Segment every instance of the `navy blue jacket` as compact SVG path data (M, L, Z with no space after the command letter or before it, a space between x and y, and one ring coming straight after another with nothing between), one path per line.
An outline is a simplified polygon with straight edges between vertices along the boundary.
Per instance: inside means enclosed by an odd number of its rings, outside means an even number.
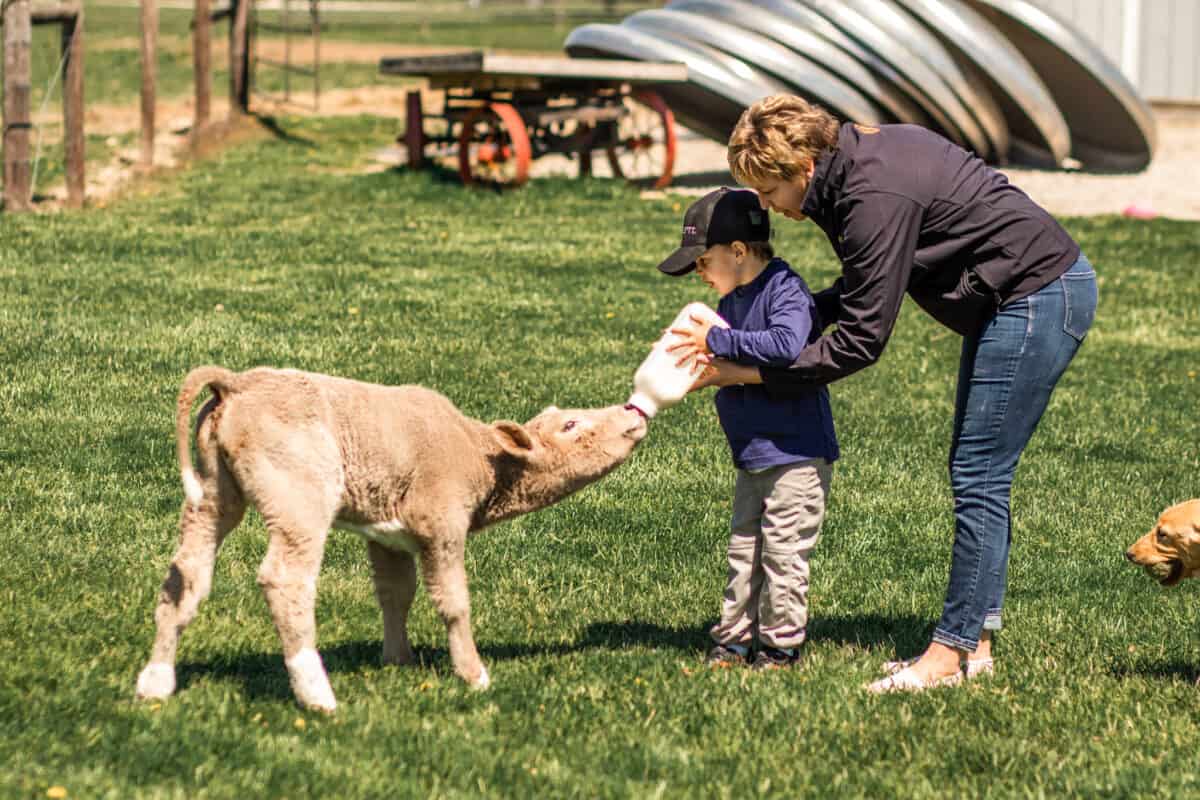
M827 389L822 386L795 393L787 399L773 399L763 385L740 385L721 388L714 397L719 417L729 443L734 463L739 469L756 470L817 458L833 463L839 454ZM722 297L716 310L731 325L731 329L711 328L707 338L708 348L717 356L743 365L763 367L785 367L793 363L803 349L820 335L814 300L805 283L782 259L776 258L754 280Z

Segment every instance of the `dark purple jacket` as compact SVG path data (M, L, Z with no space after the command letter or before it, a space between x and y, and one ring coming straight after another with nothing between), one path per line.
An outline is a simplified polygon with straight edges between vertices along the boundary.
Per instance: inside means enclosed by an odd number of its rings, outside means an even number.
M848 123L841 127L837 147L819 157L801 210L825 232L842 264L842 276L828 289L815 296L823 326L836 322L838 328L806 347L788 368L760 368L767 390L780 395L835 381L875 362L882 353L898 315L905 292L939 322L963 336L978 330L1001 306L1034 293L1063 274L1081 254L1078 245L1048 213L981 160L926 128L910 125L887 125L876 128Z

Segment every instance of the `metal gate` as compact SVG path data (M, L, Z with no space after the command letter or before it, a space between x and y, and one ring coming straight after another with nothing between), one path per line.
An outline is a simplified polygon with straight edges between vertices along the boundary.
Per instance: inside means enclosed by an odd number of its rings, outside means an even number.
M310 107L314 112L319 111L320 91L320 27L319 0L307 0L307 25L303 20L304 11L293 12L292 0L279 0L263 8L277 8L279 12L278 22L270 22L259 19L260 3L253 4L252 30L254 59L252 67L252 89L256 95L275 102L306 106L292 99L292 75L300 75L312 80L312 102ZM282 60L264 57L259 52L259 32L282 34L284 45ZM280 71L282 75L282 95L259 89L257 78L259 65ZM293 36L312 38L312 58L310 62L297 64L293 60Z

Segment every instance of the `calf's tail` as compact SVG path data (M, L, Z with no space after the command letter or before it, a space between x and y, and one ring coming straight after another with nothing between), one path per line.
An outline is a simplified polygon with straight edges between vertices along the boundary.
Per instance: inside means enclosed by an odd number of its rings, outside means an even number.
M203 487L194 470L191 459L189 422L192 406L197 396L205 387L210 387L219 403L233 390L236 374L224 368L215 366L203 366L192 370L184 379L177 402L176 421L176 437L178 461L187 501L192 505L198 505L203 497Z

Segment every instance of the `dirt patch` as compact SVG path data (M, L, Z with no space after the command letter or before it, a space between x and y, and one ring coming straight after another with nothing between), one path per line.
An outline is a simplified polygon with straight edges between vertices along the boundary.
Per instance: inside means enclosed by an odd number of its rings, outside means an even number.
M88 202L103 205L121 190L147 175L140 165L140 148L123 146L121 140L141 130L141 116L139 104L88 103L85 109L84 122L86 134L109 137L110 157L98 163L94 157L87 163L85 192ZM322 90L318 114L328 116L368 114L397 117L398 126L402 124L407 92L424 85L420 80L396 78L396 85ZM154 170L173 169L196 156L191 129L194 118L194 97L160 98L157 104L154 156ZM377 63L382 58L461 51L466 48L321 41L322 63ZM33 119L42 136L42 149L56 146L62 141L61 110L50 105ZM258 97L253 101L254 112L265 115L283 114L312 115L314 110L298 103L309 103L312 95L296 93L297 104L285 104ZM66 198L64 184L35 187L38 210L55 210ZM89 42L89 49L137 50L141 41L132 37L115 37ZM211 120L227 120L229 112L228 97L222 94L223 87L215 87L210 103ZM283 60L285 43L282 39L259 39L258 54L268 59ZM191 50L190 37L165 37L159 47ZM227 57L227 42L213 38L213 64L221 64ZM312 52L293 40L293 63L304 64ZM440 94L423 91L430 108L440 102ZM220 146L210 139L208 147Z
M100 163L94 157L86 166L85 194L89 202L102 206L118 193L147 174L140 166L140 146L123 146L129 135L139 133L141 128L140 108L136 105L90 104L85 111L85 129L88 134L108 137L109 157ZM233 130L224 123L229 114L228 98L213 96L210 117L224 127L205 138L206 145L198 152L193 143L194 99L189 97L161 101L157 104L154 161L154 171L175 169L194 158L234 143L225 137ZM396 117L398 131L402 125L406 95L413 87L376 87L332 89L321 92L320 115L327 116L368 114ZM61 142L61 115L48 111L36 121L43 129L43 149L56 146ZM60 206L66 196L65 184L36 188L38 210L52 210ZM254 102L255 113L263 115L286 114L313 115L313 110L289 104L273 103L259 99ZM258 127L247 121L251 128Z

